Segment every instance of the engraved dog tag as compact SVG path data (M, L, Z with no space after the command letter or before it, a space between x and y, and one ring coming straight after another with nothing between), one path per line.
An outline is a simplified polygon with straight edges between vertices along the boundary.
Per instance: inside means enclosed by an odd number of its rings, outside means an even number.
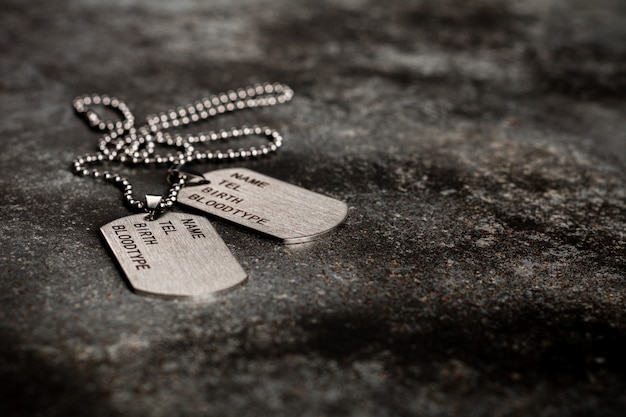
M345 220L348 210L347 205L340 201L243 168L234 168L213 171L203 174L208 183L184 187L179 193L178 202L182 204L225 219L267 235L273 236L289 244L311 241L334 229Z
M135 291L147 294L172 297L204 297L237 286L247 279L247 275L207 219L201 216L169 212L153 221L146 221L146 214L139 214L120 218L101 227L101 231L110 249Z

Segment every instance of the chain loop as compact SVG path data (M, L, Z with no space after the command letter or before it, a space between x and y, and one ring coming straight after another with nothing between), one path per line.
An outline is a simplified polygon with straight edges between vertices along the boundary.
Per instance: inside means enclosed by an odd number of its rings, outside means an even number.
M102 179L113 184L122 190L126 204L133 210L146 212L153 219L176 202L180 190L185 186L188 176L181 170L171 170L168 177L171 185L168 191L155 208L148 207L146 203L134 197L133 186L127 178L113 172L86 168L87 164L106 161L114 161L134 165L149 164L181 166L188 162L210 160L234 160L262 156L276 151L282 144L282 137L278 131L267 127L256 126L235 128L183 136L176 133L163 132L165 129L181 127L217 116L229 112L251 108L277 105L290 101L293 96L293 90L285 84L271 83L255 85L214 95L184 106L148 116L146 124L136 129L134 124L135 118L126 103L114 97L94 94L78 97L72 102L77 113L85 118L90 127L106 133L98 140L98 153L81 155L73 161L73 170L78 175ZM226 141L251 135L264 136L268 139L268 143L244 148L211 151L207 152L197 151L194 145L221 140ZM123 120L119 121L102 120L98 114L90 108L91 104L111 108L121 113ZM156 145L179 148L178 152L163 155L155 153Z

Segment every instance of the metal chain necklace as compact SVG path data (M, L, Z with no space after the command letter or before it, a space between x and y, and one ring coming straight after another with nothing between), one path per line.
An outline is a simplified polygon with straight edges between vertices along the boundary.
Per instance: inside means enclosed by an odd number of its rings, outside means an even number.
M142 213L121 218L101 227L101 231L113 255L122 268L135 292L155 295L179 297L205 297L241 284L247 279L247 275L207 219L202 216L168 211L176 202L243 226L287 243L298 243L315 239L332 230L344 220L347 214L347 206L342 202L243 168L220 169L201 174L184 167L187 162L244 159L266 155L276 151L282 144L282 137L276 130L257 126L236 128L203 134L187 135L165 132L165 129L181 127L226 113L249 108L271 106L292 100L293 92L287 85L277 83L256 85L211 96L182 107L149 116L145 125L136 129L134 116L126 104L117 98L101 95L88 95L76 98L73 103L75 109L94 129L105 132L98 142L98 152L77 157L72 166L78 175L100 178L122 189L126 204L135 211ZM170 165L168 178L171 185L165 196L147 195L145 202L136 198L130 181L118 173L90 168L86 165L105 161L132 164ZM218 141L226 141L251 135L267 137L268 143L244 148L203 152L196 149L196 145ZM123 120L115 121L101 120L92 105L112 108L121 114ZM177 151L158 155L156 146L175 147Z
M225 113L247 108L269 106L290 101L294 93L288 86L280 84L266 84L215 95L189 105L148 117L146 125L134 128L134 117L125 103L116 98L103 95L90 95L76 98L73 103L76 112L84 116L92 128L106 132L98 144L99 152L78 157L74 160L74 171L80 175L101 178L122 188L127 203L132 209L149 212L151 218L156 218L160 212L173 205L179 192L185 184L187 176L178 170L173 171L172 185L164 198L149 196L145 203L135 198L132 185L125 177L112 172L86 168L86 164L105 160L136 164L165 164L181 166L187 162L216 159L221 160L232 160L260 156L276 151L282 145L282 137L276 130L255 126L251 128L245 127L205 134L181 136L162 132L161 129L183 126ZM193 145L209 141L226 140L250 135L264 135L270 140L269 144L246 149L206 152L196 152ZM115 122L101 120L95 111L90 108L92 104L110 107L119 111L125 120ZM184 149L175 153L169 153L162 155L155 153L155 143Z

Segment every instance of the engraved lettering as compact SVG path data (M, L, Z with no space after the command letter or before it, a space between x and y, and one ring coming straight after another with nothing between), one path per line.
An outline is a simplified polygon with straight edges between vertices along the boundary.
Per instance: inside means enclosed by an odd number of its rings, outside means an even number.
M204 202L204 204L209 207L213 207L214 209L222 211L225 213L229 213L235 216L239 216L243 219L248 220L254 223L265 224L270 221L270 220L260 216L253 213L248 213L247 211L236 208L223 203L221 203L216 200L209 200ZM191 200L202 201L202 197L193 194L189 197Z
M237 204L243 202L243 198L240 198L234 195L222 192L219 190L214 189L210 187L204 187L201 191L215 197ZM202 201L204 197L199 196L195 193L188 197L195 200ZM191 197L194 196L194 198Z
M147 245L153 245L158 244L156 237L152 231L151 232L146 223L137 223L133 225L137 230L139 236L143 242Z
M176 227L173 225L172 221L168 221L166 222L159 222L163 231L164 231L166 235L177 231Z
M245 176L239 173L232 173L231 177L236 179L256 186L262 188L264 188L270 184L264 181L257 179L254 178L250 176ZM227 180L222 180L223 183Z
M262 217L253 213L250 213L244 210L235 208L235 207L219 202L216 200L205 200L204 197L197 194L191 194L188 198L192 200L204 203L208 207L212 207L217 210L237 216L255 223L263 225L267 224L270 220Z
M224 187L232 189L237 190L239 189L239 185L235 183L231 182L227 180L220 180L222 181L218 184L221 185L225 186Z
M181 219L182 224L185 226L187 230L191 235L193 239L206 238L205 234L203 232L192 217L187 219Z
M135 265L134 265L137 270L142 269L150 269L150 266L141 251L138 247L131 235L127 231L125 225L113 225L112 229L115 235L119 240L126 253Z

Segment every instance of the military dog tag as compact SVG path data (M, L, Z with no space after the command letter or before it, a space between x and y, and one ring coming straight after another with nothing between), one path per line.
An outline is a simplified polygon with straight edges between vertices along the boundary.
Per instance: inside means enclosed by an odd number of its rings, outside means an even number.
M348 210L347 205L340 201L243 168L234 168L213 171L203 174L205 181L198 185L188 185L178 193L178 203L197 209L281 240L285 243L300 243L313 240L334 229L345 220Z
M132 215L118 219L101 227L102 235L135 291L139 293L172 297L202 297L211 295L238 285L247 279L247 275L209 222L205 217L181 213L169 212L152 221L146 220L146 214Z

